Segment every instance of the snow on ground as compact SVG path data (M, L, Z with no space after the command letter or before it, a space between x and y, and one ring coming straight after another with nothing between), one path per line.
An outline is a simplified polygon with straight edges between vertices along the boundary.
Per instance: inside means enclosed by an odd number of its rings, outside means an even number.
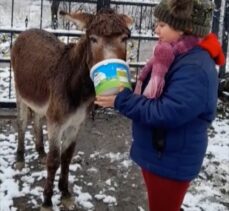
M223 120L218 117L213 123L212 127L209 131L209 144L205 160L204 161L203 167L198 179L194 180L194 183L191 187L191 189L185 198L185 204L187 207L186 211L196 211L200 210L209 211L224 211L229 210L229 121L228 117ZM193 204L198 205L194 208ZM192 207L188 206L192 205Z
M25 167L22 171L15 170L14 166L15 162L16 142L16 134L8 134L8 131L3 130L0 134L1 147L0 150L0 211L4 211L17 210L13 203L13 198L18 198L23 196L28 195L30 200L26 203L32 204L32 208L38 208L40 203L40 198L43 192L43 186L39 185L32 187L34 183L40 181L46 177L46 170L34 171L30 172L31 169L38 168L30 165L31 160L36 160L38 157L36 153L33 149L35 148L33 141L33 138L29 130L26 134L26 151L32 151L29 155L26 156L25 160L27 161ZM108 195L104 194L102 190L98 192L94 197L89 193L82 191L82 187L75 185L72 188L74 193L76 193L78 205L86 210L93 210L93 205L91 201L93 197L98 200L102 200L106 204L109 206L115 205L117 203L115 197ZM74 159L76 160L80 157L84 156L84 152L79 152L73 159L73 163L70 167L71 174L70 175L69 180L72 184L76 181L78 181L78 177L74 174L78 169L82 168L80 164L74 163ZM54 183L55 184L53 200L54 208L55 211L58 211L59 209L57 205L60 204L60 194L57 188L58 180L60 172L58 170L56 179ZM125 155L119 154L115 158L123 161L129 157ZM112 160L114 155L108 154L103 155L109 158ZM111 186L111 182L106 180L107 186ZM94 169L90 169L87 171L99 171L95 168ZM20 182L18 179L14 179L18 176L20 176ZM45 133L47 133L45 127L44 129ZM97 159L102 156L98 155ZM91 184L85 184L89 186L93 184ZM46 151L48 150L46 144ZM21 182L23 183L21 187Z
M10 81L10 74L13 72L10 72L10 70L7 66L6 68L0 68L0 102L16 102L15 97L14 81L13 78L14 78L13 73L11 76L12 77Z
M229 211L229 121L227 113L227 118L218 115L209 131L209 144L203 168L199 176L193 183L184 201L184 205L185 211ZM46 172L43 167L36 166L36 162L30 162L36 160L38 157L34 149L33 138L30 128L26 134L26 151L31 152L26 155L26 163L25 167L21 172L16 170L14 166L15 162L16 143L17 137L16 132L10 133L0 126L0 141L1 145L0 150L0 211L14 211L19 209L15 205L13 200L18 199L21 197L28 196L28 202L34 210L39 207L43 190L43 186L42 182L46 176ZM79 158L84 159L85 153L81 151L76 154L71 165L70 182L73 184L72 189L75 195L78 205L84 210L95 210L95 200L100 201L110 207L114 207L113 210L122 211L115 208L119 202L115 196L111 194L107 194L104 189L98 189L96 193L87 192L83 191L85 186L89 187L95 185L89 182L80 187L76 182L84 178L84 175L76 175L76 171L83 168L77 161ZM14 27L24 27L24 21L26 16L28 16L29 22L29 27L39 27L40 23L39 19L40 13L40 1L24 0L26 1L15 0L15 12ZM91 152L90 158L95 160L108 158L113 166L115 161L117 169L124 168L126 171L134 165L128 157L128 150L123 153L104 153L100 151ZM14 90L10 91L9 76L10 72L8 67L0 69L0 101L15 101L15 94ZM0 25L2 28L11 26L11 5L8 0L0 0L0 15L1 13ZM53 201L55 211L59 211L60 195L57 186L58 176L56 176ZM115 193L117 190L117 183L114 178L109 178L104 181L104 186ZM0 43L1 53L8 56L9 42ZM44 17L50 17L50 3L44 0ZM50 27L50 18L43 18L43 27ZM86 171L95 175L99 170L95 167L92 167ZM143 211L146 206L140 204L137 210ZM229 61L226 68L229 72ZM11 84L12 88L15 85ZM128 178L128 175L123 176Z
M192 184L185 198L183 206L186 211L227 211L229 208L229 188L228 184L229 178L229 121L227 113L227 118L218 115L212 126L209 130L209 145L203 167L199 176ZM38 209L42 199L43 183L46 173L45 168L38 165L36 161L38 158L33 141L33 136L31 132L31 125L26 133L26 160L25 168L21 171L15 170L15 156L17 135L15 131L11 131L0 125L1 132L0 137L1 146L0 151L0 211L10 211L18 210L14 202L22 197L26 197L28 203L32 209ZM86 188L96 185L92 182L86 182L79 184L79 180L83 181L86 175L81 173L83 167L79 161L85 159L86 155L95 163L102 159L109 159L109 165L114 167L118 172L122 172L124 178L130 181L131 175L126 174L134 165L128 156L128 148L123 152L112 152L104 151L104 148L100 148L99 150L91 151L88 156L84 151L80 151L74 156L73 161L70 167L70 175L69 179L74 196L81 210L95 210L95 203L99 201L107 206L116 211L124 211L118 208L119 202L115 194L119 189L116 178L113 176L102 181L103 185L94 192ZM59 211L60 195L57 186L59 175L59 170L55 181L53 201L55 211ZM93 165L84 171L92 176L97 174L101 169ZM146 207L145 201L141 201L142 204L138 204L138 210L145 211L142 207ZM130 190L126 188L127 196ZM47 134L46 127L44 127L45 134ZM133 183L132 188L137 184ZM88 134L88 136L93 136L93 134ZM46 144L46 151L48 150ZM135 170L138 171L137 167Z

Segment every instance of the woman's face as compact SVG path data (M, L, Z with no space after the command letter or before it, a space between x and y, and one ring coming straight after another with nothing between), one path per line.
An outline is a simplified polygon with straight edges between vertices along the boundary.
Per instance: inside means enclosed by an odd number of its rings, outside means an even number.
M155 29L155 33L159 36L159 40L161 41L168 42L170 43L178 40L183 34L183 32L181 31L176 30L171 27L166 23L161 21L158 21L156 24Z

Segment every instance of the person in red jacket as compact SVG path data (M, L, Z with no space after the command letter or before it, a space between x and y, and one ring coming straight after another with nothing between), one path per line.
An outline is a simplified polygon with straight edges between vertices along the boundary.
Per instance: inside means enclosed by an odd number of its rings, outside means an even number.
M95 104L105 107L113 107L125 116L131 119L133 123L133 140L130 153L131 158L141 167L148 194L149 206L150 211L179 211L186 193L191 181L197 177L202 165L208 143L207 130L215 116L217 103L218 79L218 74L216 70L215 64L222 65L225 61L221 46L216 36L210 32L213 8L213 3L209 0L162 0L155 8L154 15L157 19L155 31L159 38L153 56L139 74L136 87L134 92L126 88L120 88L120 92L116 95L106 96L97 96Z

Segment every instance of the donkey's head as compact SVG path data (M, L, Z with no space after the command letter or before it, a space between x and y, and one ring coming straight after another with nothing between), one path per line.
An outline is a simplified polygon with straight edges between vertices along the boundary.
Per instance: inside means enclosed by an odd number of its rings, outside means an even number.
M105 59L113 58L117 58L125 60L126 58L126 42L130 35L130 31L129 28L132 23L132 19L128 16L115 13L112 9L106 9L102 10L95 15L81 12L71 13L60 12L60 14L65 16L66 19L70 20L76 24L82 29L86 29L86 36L88 52L88 66L90 67L95 64Z

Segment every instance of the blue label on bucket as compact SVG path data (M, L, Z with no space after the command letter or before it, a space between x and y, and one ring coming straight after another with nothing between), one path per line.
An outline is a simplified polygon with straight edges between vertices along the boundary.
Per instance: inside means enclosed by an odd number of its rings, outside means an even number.
M115 77L117 77L118 72L125 72L127 75L128 80L129 80L129 76L126 65L120 64L111 64L113 65L106 64L108 65L103 65L98 67L98 68L94 70L92 75L93 75L95 85L95 87L98 82L97 82L96 78L101 77L101 79L99 81L102 79L110 80L111 79ZM129 81L124 81L127 82Z

